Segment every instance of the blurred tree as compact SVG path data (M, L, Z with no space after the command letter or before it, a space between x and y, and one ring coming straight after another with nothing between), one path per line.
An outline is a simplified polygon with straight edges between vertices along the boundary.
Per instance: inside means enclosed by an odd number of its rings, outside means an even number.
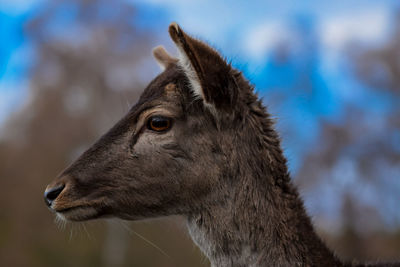
M322 130L314 142L295 180L305 194L307 206L310 207L318 225L323 227L322 231L328 231L330 235L336 235L336 240L330 240L334 247L348 259L356 258L360 260L391 259L398 257L399 245L398 236L393 235L400 227L400 214L398 210L400 183L400 56L398 48L400 44L400 19L397 19L395 28L389 42L378 48L372 48L354 44L349 54L349 61L355 73L354 78L359 87L349 88L355 97L351 99L343 99L344 112L341 119L334 122L322 119ZM374 236L377 232L386 238L377 240ZM393 239L397 241L395 246Z
M87 229L81 224L71 226L70 233L57 230L42 198L44 188L60 171L120 118L129 108L146 84L158 71L157 64L149 58L153 33L136 26L136 9L125 1L85 0L60 0L45 2L26 26L27 33L34 46L34 62L31 69L31 82L29 90L29 100L21 111L13 116L4 127L0 141L0 188L6 188L0 196L0 266L126 266L130 265L173 266L196 266L199 261L200 252L194 249L189 239L169 220L147 224L135 224L136 231L156 243L173 258L179 258L175 263L146 242L117 223L108 224L108 234L104 236L104 227L94 225ZM72 230L78 230L75 238Z
M320 46L315 21L311 16L299 15L294 18L289 25L289 37L280 41L272 51L263 68L262 73L255 81L256 86L261 89L262 93L265 97L265 101L271 114L278 114L277 126L283 140L283 145L290 163L290 170L295 174L302 165L304 155L313 143L320 129L320 120L327 117L334 112L335 100L327 83L321 75L320 62Z

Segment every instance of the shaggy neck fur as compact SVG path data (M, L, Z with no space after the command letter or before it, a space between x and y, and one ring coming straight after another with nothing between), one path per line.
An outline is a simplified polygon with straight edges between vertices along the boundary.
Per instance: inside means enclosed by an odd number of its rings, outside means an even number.
M306 214L296 189L292 186L278 136L273 129L273 124L261 103L254 94L250 94L251 98L247 110L247 115L242 119L243 131L232 132L233 137L232 144L236 144L231 151L229 161L226 172L221 180L226 181L218 190L216 194L224 196L210 206L207 206L199 212L188 216L188 226L191 236L211 261L212 266L342 266L339 262L320 240L314 231L309 218Z

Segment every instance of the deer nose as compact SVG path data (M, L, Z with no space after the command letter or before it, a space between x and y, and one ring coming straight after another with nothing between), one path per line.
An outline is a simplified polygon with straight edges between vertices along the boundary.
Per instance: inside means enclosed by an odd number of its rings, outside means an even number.
M46 204L50 207L53 202L59 195L63 190L65 186L64 184L51 188L47 189L46 190L44 194L44 199Z

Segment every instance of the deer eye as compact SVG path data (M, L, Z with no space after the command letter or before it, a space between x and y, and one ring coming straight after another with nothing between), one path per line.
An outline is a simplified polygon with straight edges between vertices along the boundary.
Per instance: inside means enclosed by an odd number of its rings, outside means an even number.
M153 131L160 132L168 130L171 126L172 123L170 118L165 117L161 116L152 116L154 117L150 117L147 123L147 127L148 129Z

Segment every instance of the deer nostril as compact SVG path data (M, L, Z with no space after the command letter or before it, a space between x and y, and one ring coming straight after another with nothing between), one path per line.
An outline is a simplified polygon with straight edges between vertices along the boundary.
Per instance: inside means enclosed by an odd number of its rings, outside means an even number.
M49 207L52 203L59 195L63 190L65 186L66 185L62 185L46 190L44 194L45 203L46 203Z

